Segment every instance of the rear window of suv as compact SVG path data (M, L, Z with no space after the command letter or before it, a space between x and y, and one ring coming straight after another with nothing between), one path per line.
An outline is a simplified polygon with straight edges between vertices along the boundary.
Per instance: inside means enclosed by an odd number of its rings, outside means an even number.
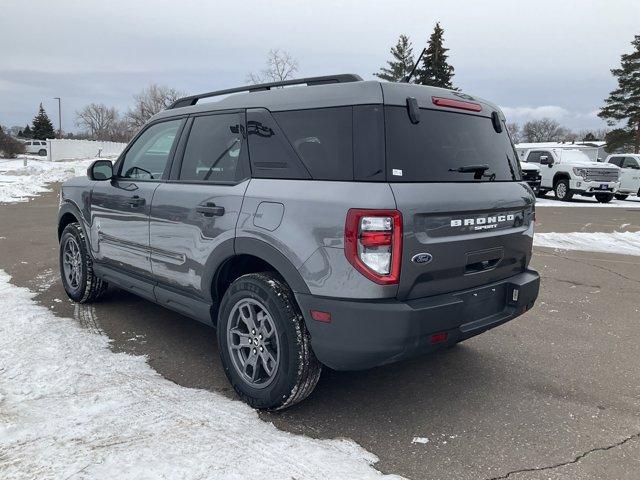
M426 109L420 109L420 121L416 124L411 123L406 107L385 106L387 180L391 182L467 182L490 181L521 181L521 175L517 160L517 155L504 126L501 133L496 132L490 117ZM473 172L457 172L460 167L484 165L489 167L479 180Z

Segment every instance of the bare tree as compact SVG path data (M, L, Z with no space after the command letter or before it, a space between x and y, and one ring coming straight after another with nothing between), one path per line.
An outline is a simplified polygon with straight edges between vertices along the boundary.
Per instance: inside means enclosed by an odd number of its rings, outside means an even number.
M298 71L298 63L296 59L291 56L288 52L277 49L273 49L268 52L266 63L266 68L257 73L249 73L247 77L247 83L256 84L270 82L282 81L293 78L294 74Z
M568 134L568 130L564 128L555 120L548 118L544 118L540 120L532 120L524 124L522 132L524 140L528 142L546 142L563 141Z
M137 129L141 127L154 115L165 109L179 98L186 95L184 93L170 87L153 84L134 96L134 106L127 112L126 117L132 129Z
M506 127L512 140L514 144L520 143L522 140L522 134L521 130L520 125L514 122L510 123L507 123Z
M90 103L81 110L76 112L76 124L87 131L91 138L98 140L110 140L116 124L119 120L119 112L113 107L108 107L103 104Z

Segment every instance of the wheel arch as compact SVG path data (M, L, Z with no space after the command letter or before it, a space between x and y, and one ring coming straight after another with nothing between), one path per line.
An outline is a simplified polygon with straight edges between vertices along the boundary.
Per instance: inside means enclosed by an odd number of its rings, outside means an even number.
M553 178L553 182L552 183L555 189L555 186L560 180L565 179L569 181L570 181L571 177L570 177L569 173L560 171L556 173Z
M271 271L280 276L295 293L310 293L308 287L299 272L286 256L274 247L263 241L251 238L236 238L233 250L229 250L230 245L220 246L227 250L221 261L216 262L215 268L208 268L209 278L205 280L205 286L207 282L211 287L210 295L214 303L219 303L227 288L235 279L244 274L265 271ZM218 259L222 257L215 255Z

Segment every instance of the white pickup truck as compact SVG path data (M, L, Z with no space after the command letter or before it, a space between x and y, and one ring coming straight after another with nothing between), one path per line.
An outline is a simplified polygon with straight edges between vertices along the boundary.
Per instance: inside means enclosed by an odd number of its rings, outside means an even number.
M620 175L620 187L618 191L615 195L617 199L624 200L630 195L636 195L640 197L640 154L616 154L608 156L605 162L615 165L621 168Z
M592 197L593 195L600 203L606 203L612 200L620 186L620 170L616 165L594 162L586 155L578 149L551 149L530 149L523 152L521 160L530 163L534 163L540 165L541 183L539 195L543 196L548 192L553 190L557 199L570 202L574 194Z

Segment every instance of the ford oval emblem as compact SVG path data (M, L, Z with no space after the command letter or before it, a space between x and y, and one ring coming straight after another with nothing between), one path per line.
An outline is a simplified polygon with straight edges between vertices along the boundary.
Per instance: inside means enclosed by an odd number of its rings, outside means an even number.
M426 264L430 263L433 259L433 256L429 253L421 253L414 255L411 260L413 262L419 264Z

